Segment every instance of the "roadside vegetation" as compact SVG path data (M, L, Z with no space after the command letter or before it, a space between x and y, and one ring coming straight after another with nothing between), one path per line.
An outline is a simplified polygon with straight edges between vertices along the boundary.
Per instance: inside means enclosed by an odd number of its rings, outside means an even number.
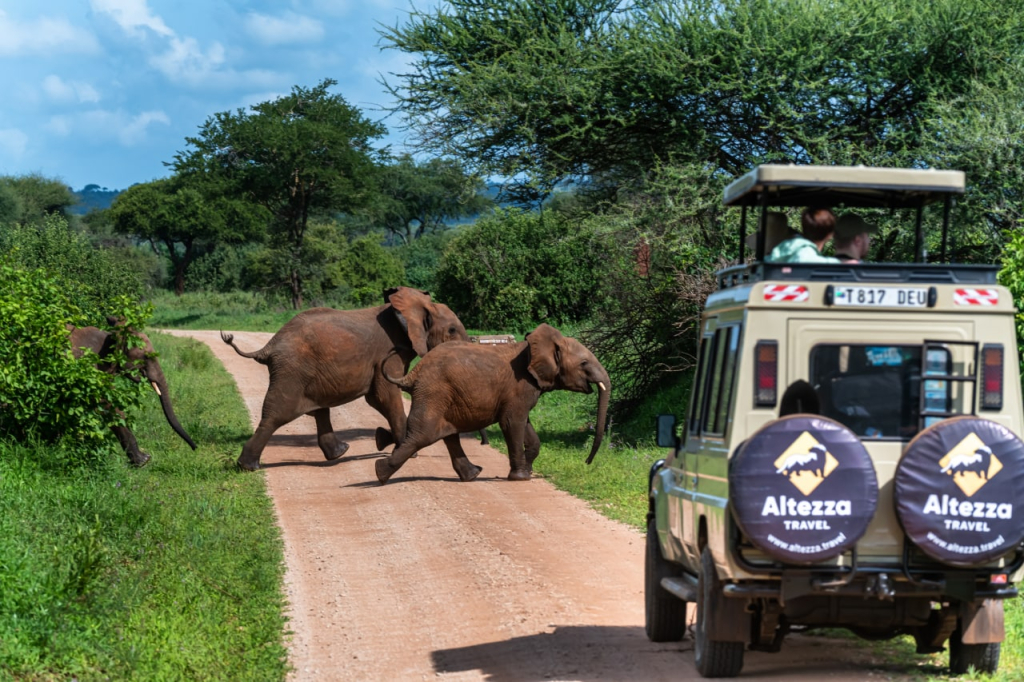
M421 143L416 158L374 148L386 130L347 102L329 78L238 112L213 112L168 164L170 176L125 189L108 208L71 216L74 195L58 179L0 176L0 676L21 679L280 679L284 676L280 546L260 476L237 475L231 463L252 428L229 378L203 345L153 334L178 412L200 449L191 453L169 430L145 387L95 370L94 361L69 359L65 324L109 326L108 315L152 331L167 328L275 331L304 308L376 306L388 286L416 286L451 306L472 332L525 334L544 321L587 344L611 374L613 395L608 443L589 467L583 460L592 437L596 397L557 392L543 396L532 418L544 446L535 471L613 518L643 529L648 467L665 453L653 444L655 414L685 411L701 306L735 245L736 216L720 206L724 185L759 162L954 168L966 171L968 189L954 213L952 256L957 262L1002 262L1001 280L1024 309L1024 91L1024 16L1013 6L970 0L755 2L448 0L382 31L385 46L402 52L410 67L388 85ZM998 680L1024 679L1024 611L1016 598L1007 603L1007 633ZM879 210L873 260L906 260L913 247L912 227ZM869 645L898 672L943 680L944 657L914 657L905 641ZM153 459L145 469L129 469L109 426L130 424ZM486 186L487 177L510 178L500 187ZM927 233L930 252L941 236Z

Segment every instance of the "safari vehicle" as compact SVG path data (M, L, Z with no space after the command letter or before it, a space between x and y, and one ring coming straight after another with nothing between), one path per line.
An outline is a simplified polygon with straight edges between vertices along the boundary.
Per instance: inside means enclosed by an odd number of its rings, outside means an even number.
M702 315L697 368L690 403L679 427L673 414L658 416L658 443L673 452L650 469L645 585L646 631L652 641L681 640L687 626L687 602L695 603L695 663L704 677L738 676L746 650L778 652L787 633L818 627L842 627L870 640L911 634L919 654L948 650L951 672L996 671L1004 633L1002 600L1016 595L1024 561L1024 450L1013 302L1009 291L996 283L997 266L946 263L952 198L964 192L964 174L957 171L780 165L762 165L734 181L724 191L725 205L742 207L737 247L742 264L748 211L760 210L760 225L753 262L722 270ZM914 263L792 264L765 261L763 232L768 207L830 206L837 212L875 207L916 212ZM926 263L924 214L942 215L938 259Z

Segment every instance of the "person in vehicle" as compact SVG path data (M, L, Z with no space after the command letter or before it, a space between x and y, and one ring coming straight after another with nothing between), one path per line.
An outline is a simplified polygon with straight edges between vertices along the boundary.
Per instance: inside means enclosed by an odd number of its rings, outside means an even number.
M834 233L836 221L834 213L829 208L812 206L804 210L801 216L802 234L787 239L776 246L772 251L768 260L773 262L790 263L839 263L838 258L823 256L821 252L824 246Z
M866 256L871 246L871 235L877 232L877 226L866 222L862 217L854 213L845 213L837 219L836 224L833 245L837 257L843 263L856 263L862 261Z
M787 217L784 213L772 211L766 214L765 237L765 244L764 253L769 254L781 242L794 236L798 236L799 232L789 226ZM758 232L755 231L745 238L746 247L753 252L755 251Z

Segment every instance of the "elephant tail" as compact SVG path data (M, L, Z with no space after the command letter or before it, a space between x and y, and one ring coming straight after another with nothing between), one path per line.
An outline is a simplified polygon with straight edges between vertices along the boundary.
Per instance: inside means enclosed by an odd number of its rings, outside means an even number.
M233 341L233 334L221 331L220 335L223 341L230 346L241 356L254 359L262 364L267 364L268 359L267 346L259 350L251 352L246 352L240 349Z
M392 349L384 359L381 364L381 372L385 379L394 384L407 391L411 390L412 386L414 382L410 379L412 373L399 378L395 378L389 375L387 371L388 362L392 356L397 355L397 350Z

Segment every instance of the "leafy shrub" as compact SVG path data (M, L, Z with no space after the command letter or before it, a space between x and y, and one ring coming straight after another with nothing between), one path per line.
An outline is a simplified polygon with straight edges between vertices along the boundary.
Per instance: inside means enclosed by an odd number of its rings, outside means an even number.
M998 274L998 281L1010 290L1017 311L1015 328L1017 334L1018 360L1020 362L1021 376L1024 377L1024 361L1020 361L1020 349L1024 343L1024 313L1019 311L1024 311L1024 231L1015 231L1010 237L1003 250L1002 261L1002 267Z
M65 441L84 460L94 458L114 442L110 426L127 423L118 410L129 412L139 404L143 385L99 371L96 366L97 357L87 351L80 360L72 357L66 323L86 325L86 317L70 298L61 279L40 269L28 270L15 266L10 257L0 260L0 436L17 440L39 439L45 442ZM122 296L107 307L111 314L123 316L130 325L142 326L149 312ZM123 354L115 352L110 358L113 362L123 361Z
M452 230L446 230L442 232L426 234L408 243L393 248L392 252L402 261L406 275L405 281L409 286L431 292L437 289L435 274L441 261L445 249L456 233Z
M437 298L453 308L467 326L479 328L527 331L541 321L559 324L585 319L592 309L596 270L604 257L596 251L592 232L577 226L563 216L553 212L529 213L514 209L504 209L461 229L445 248L435 275Z
M11 264L27 269L44 268L55 280L55 284L64 296L84 314L88 324L101 324L107 315L116 315L120 296L126 296L135 301L142 299L143 289L141 279L131 262L120 257L113 251L93 246L86 235L72 230L64 218L51 213L39 225L12 225L0 233L0 252L10 252Z
M338 284L347 288L347 298L352 304L362 307L383 304L382 293L385 289L405 283L405 269L397 256L381 245L379 235L370 234L353 240L334 271L334 277Z

